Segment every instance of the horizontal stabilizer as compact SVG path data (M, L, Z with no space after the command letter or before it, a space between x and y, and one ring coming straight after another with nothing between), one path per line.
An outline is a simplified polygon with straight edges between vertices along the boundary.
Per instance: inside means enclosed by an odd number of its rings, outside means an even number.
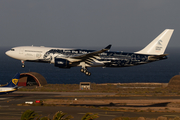
M168 55L169 54L161 54L163 55L152 56L148 56L148 60L155 61L155 60L166 59L164 57Z

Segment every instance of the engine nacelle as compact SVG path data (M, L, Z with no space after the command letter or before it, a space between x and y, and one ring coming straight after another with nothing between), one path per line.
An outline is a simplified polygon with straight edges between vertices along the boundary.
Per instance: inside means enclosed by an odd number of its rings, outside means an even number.
M70 61L69 61L65 59L59 58L55 58L55 64L53 64L57 67L62 68L70 68L71 66L70 65Z

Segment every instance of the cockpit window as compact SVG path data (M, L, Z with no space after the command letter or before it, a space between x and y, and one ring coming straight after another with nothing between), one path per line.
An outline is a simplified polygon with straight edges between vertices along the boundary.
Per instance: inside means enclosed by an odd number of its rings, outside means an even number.
M11 51L15 51L15 49L11 49Z

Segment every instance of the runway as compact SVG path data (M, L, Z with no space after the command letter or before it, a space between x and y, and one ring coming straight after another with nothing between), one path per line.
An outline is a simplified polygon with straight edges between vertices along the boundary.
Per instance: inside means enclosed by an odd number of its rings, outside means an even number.
M0 96L0 113L1 119L6 120L19 120L21 116L22 112L23 112L28 109L32 109L33 110L37 113L42 115L43 116L48 116L48 114L51 118L57 111L62 111L68 115L71 115L75 118L72 120L80 120L84 114L88 113L86 112L97 113L100 117L96 119L99 120L112 120L113 118L122 117L147 117L152 118L152 117L156 118L159 116L168 116L172 117L176 116L180 116L179 113L171 113L165 112L161 113L153 112L132 112L126 111L128 112L116 111L111 111L94 108L86 107L76 107L76 105L66 106L67 105L61 106L18 106L18 104L22 104L26 102L27 101L31 101L49 99L57 99L70 100L75 98L79 99L83 99L84 101L89 100L95 101L98 100L104 100L108 99L115 100L126 100L124 101L133 100L137 100L135 101L141 100L145 100L143 101L150 100L170 100L168 99L175 100L180 100L180 96L164 96L160 97L156 96L152 97L141 96L137 96L119 97L120 96L114 97L115 93L89 93L81 92L83 93L77 92L26 92L22 92L18 91L13 93ZM95 97L97 96L107 96L105 97ZM100 105L104 105L106 104L102 104ZM148 108L147 105L146 108Z

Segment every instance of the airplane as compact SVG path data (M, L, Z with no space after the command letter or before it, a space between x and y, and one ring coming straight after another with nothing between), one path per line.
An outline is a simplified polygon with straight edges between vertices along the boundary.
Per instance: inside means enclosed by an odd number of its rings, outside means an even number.
M13 92L17 90L18 89L18 85L17 87L19 81L20 75L20 73L17 73L7 85L3 86L0 87L0 94L5 94Z
M88 76L92 75L91 74L88 70L87 68L90 67L104 67L102 68L109 67L126 67L144 64L165 59L167 59L167 54L163 54L166 48L173 33L174 29L166 29L150 43L143 49L139 51L133 53L121 52L109 51L111 47L111 45L109 45L103 49L98 51L93 50L68 48L55 48L40 46L41 47L35 46L23 46L15 47L5 53L8 56L18 60L21 60L22 64L22 67L25 67L25 61L36 62L41 62L50 63L54 64L55 67L64 68L69 68L79 66L81 67L80 71Z

